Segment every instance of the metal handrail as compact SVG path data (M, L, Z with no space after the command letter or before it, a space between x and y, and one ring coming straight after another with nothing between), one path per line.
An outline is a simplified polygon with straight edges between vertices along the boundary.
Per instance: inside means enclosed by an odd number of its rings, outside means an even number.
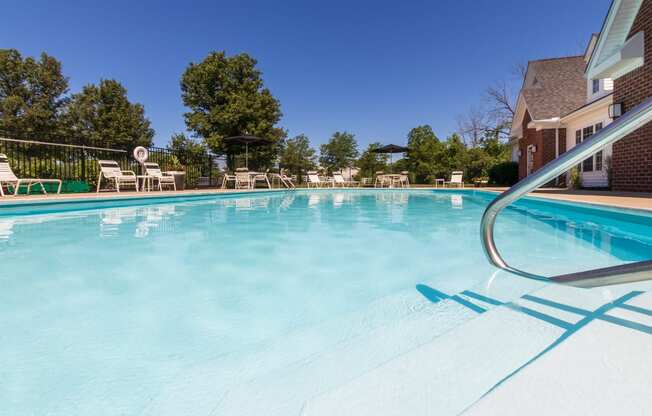
M608 126L549 163L541 169L527 177L500 195L488 205L484 213L481 223L481 237L484 251L491 263L497 267L526 278L557 283L567 285L587 288L648 280L652 280L652 260L564 275L547 277L520 270L511 266L501 257L494 240L494 227L497 216L503 209L523 196L554 179L599 151L640 128L652 120L652 96L619 118Z

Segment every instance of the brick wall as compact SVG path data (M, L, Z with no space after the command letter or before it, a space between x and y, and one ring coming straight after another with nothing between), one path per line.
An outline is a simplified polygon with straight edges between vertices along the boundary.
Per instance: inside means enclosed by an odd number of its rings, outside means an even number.
M533 171L536 171L549 162L555 159L556 151L556 136L555 129L546 129L537 131L536 129L528 129L527 125L531 120L529 113L526 113L523 124L523 137L519 143L519 149L521 153L519 160L519 179L524 179L527 175L527 150L528 146L532 145L536 146L537 150L534 154L533 161ZM565 129L560 129L560 154L565 151Z
M652 125L651 123L613 144L612 169L612 189L620 191L652 191ZM630 32L629 37L643 30L645 34L645 65L614 81L614 103L623 103L625 112L652 95L652 0L644 0Z

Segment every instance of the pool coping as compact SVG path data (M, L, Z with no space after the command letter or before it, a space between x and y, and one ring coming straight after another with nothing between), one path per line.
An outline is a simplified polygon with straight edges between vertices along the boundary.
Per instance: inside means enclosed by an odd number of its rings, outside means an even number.
M224 196L278 193L295 191L283 188L268 189L264 188L239 190L208 189L160 192L154 192L90 193L77 194L20 196L0 199L0 210L12 208L36 206L53 206L65 204L77 204L123 202L131 201L135 202L142 201L151 204L153 200L164 202L180 199L188 199ZM637 214L648 215L652 214L652 197L646 194L639 196L634 196L627 194L601 195L565 193L548 193L544 190L540 190L523 197L527 199L566 205ZM308 188L300 187L296 191L331 191L335 190L346 191L430 191L448 193L457 191L470 192L477 192L497 195L503 192L508 188L452 188L416 187L392 189L384 188ZM599 199L606 196L619 199L615 201L605 201ZM636 203L621 203L628 199ZM640 202L649 202L649 206Z

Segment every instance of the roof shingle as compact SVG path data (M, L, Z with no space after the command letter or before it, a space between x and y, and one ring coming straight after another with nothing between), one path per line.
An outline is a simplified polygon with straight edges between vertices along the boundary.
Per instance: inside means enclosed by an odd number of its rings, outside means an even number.
M535 78L527 87L522 88L522 94L532 119L541 120L562 116L585 104L587 95L587 84L584 74L585 62L583 56L570 57L532 61L528 65L528 72L532 70Z

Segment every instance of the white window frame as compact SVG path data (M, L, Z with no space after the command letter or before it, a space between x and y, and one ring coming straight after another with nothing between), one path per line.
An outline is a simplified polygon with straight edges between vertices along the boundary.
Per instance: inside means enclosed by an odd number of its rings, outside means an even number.
M604 128L605 122L601 122L586 126L585 126L575 130L575 135L576 145L580 144L586 139L590 137L595 134L603 128ZM580 172L585 173L597 172L601 172L605 171L604 155L604 150L597 152L590 158L586 159L592 161L592 170L584 170L584 160L578 166ZM600 170L596 169L598 160L598 155L600 160ZM585 134L588 129L592 129L590 134Z

